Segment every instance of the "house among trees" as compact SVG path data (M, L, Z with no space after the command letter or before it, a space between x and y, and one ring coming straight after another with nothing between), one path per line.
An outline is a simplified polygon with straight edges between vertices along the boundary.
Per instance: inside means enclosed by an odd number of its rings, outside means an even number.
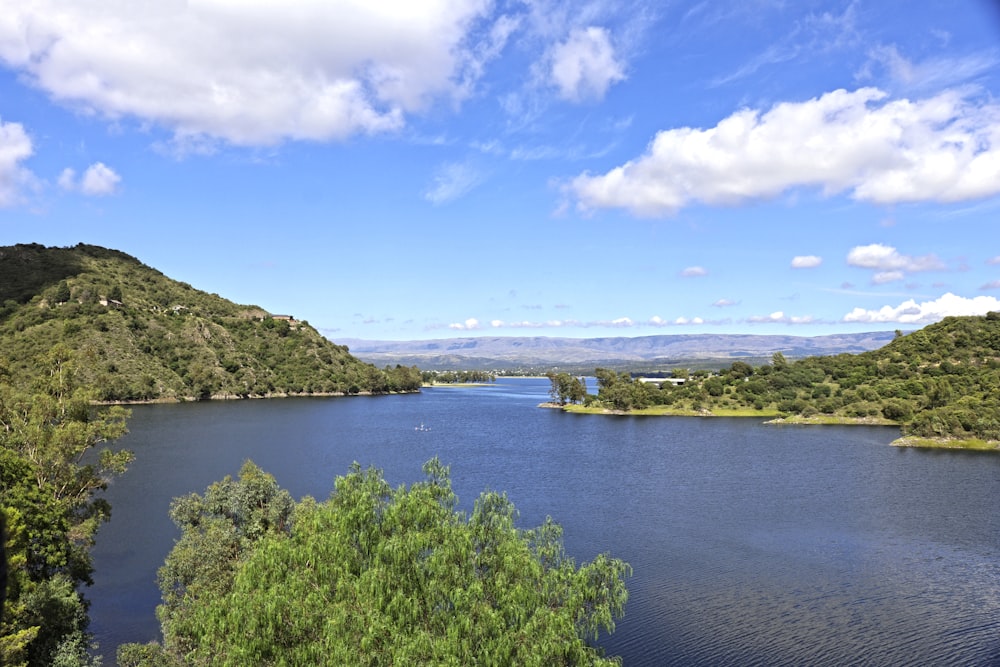
M289 322L290 324L296 322L295 318L291 315L279 314L271 314L270 318L274 320L281 320Z

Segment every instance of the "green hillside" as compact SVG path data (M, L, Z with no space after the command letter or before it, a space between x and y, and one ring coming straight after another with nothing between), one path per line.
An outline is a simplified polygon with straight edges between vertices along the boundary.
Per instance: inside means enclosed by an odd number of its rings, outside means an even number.
M26 387L56 366L74 371L76 383L97 387L101 400L120 401L322 393L382 393L418 390L421 376L416 368L379 369L352 356L346 347L329 342L305 321L277 319L259 307L240 305L173 280L124 253L91 245L57 248L32 244L0 247L0 372L6 372L14 382Z
M1000 441L1000 312L977 317L950 317L905 336L901 334L883 348L858 354L811 357L791 362L776 352L771 363L755 367L740 361L718 372L700 371L687 377L682 385L647 383L626 374L598 368L598 394L581 399L592 410L701 415L775 416L798 422L900 424L905 435L939 440L978 440L994 443ZM553 398L563 403L581 398L570 377L553 375Z

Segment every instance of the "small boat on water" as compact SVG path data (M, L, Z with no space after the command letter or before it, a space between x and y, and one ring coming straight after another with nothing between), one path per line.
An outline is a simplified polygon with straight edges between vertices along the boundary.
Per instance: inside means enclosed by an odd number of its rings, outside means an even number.
M431 431L430 427L426 427L422 421L419 426L414 427L415 432L416 431Z

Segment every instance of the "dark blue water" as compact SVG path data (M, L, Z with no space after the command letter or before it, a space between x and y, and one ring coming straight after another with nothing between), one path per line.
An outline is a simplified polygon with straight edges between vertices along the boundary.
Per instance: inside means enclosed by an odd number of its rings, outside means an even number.
M110 663L117 643L158 639L156 571L178 535L166 514L172 497L202 490L252 458L295 496L328 497L334 477L346 473L352 462L380 467L393 485L419 480L423 462L436 455L451 468L453 485L465 510L485 488L505 491L520 512L520 525L531 528L550 515L564 527L566 548L580 562L606 551L634 566L626 615L602 645L630 665L1000 665L1000 456L963 452L927 452L889 447L896 430L876 427L774 427L750 419L644 418L571 415L535 407L547 398L548 380L509 379L484 388L432 388L418 395L373 398L293 399L136 407L124 445L136 451L136 463L108 492L114 517L97 535L95 586L89 590L93 628Z

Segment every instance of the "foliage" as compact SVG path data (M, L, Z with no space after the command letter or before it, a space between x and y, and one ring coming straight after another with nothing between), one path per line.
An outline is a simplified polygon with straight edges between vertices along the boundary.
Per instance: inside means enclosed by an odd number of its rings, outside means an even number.
M450 370L448 371L424 371L421 373L423 382L429 384L489 383L495 382L496 378L496 373L492 371L476 370L466 370L454 371Z
M550 519L533 531L515 528L516 510L503 493L482 493L470 516L457 511L448 470L435 459L425 464L426 481L393 490L379 471L354 465L348 475L336 479L334 494L323 504L307 499L295 507L291 524L242 520L239 511L231 515L231 526L217 528L221 533L247 533L246 525L257 526L256 538L227 553L228 565L203 563L179 589L174 586L176 569L167 565L165 596L182 589L182 597L165 597L164 647L129 645L119 648L120 665L139 665L474 664L490 665L617 664L587 643L602 630L612 631L628 597L623 580L631 571L626 563L603 554L579 568L563 550L561 528ZM191 551L188 534L207 530L203 518L222 519L228 503L206 514L212 489L204 497L175 502L173 513L193 517L167 562L219 561L210 540L195 539L200 546ZM258 507L272 516L273 495ZM199 511L178 510L188 501Z
M89 549L99 525L111 515L108 503L94 495L114 476L123 473L133 456L129 451L96 450L103 444L124 434L127 411L120 407L99 409L92 406L92 394L74 384L74 363L64 349L56 348L47 356L47 373L39 376L38 393L28 394L0 382L0 504L7 526L4 549L8 561L7 598L0 629L0 665L89 665L86 604L76 587L89 583L92 570Z
M566 373L549 373L548 377L551 383L550 396L553 401L565 406L568 403L579 403L583 401L586 395L586 385L583 379L574 377Z
M121 252L83 244L70 248L48 248L36 244L0 247L0 338L4 359L0 359L17 383L35 382L36 360L59 342L77 354L79 383L100 388L100 401L121 401L323 393L353 394L419 390L420 378L417 368L378 369L353 357L346 347L333 344L305 322L276 319L257 306L241 306L173 280Z
M907 335L899 335L883 348L855 355L845 354L788 361L780 352L773 354L772 362L755 368L740 360L716 373L695 373L682 384L643 382L626 373L597 368L598 394L587 399L589 405L615 411L629 411L654 406L671 406L671 413L733 414L748 410L828 421L838 418L901 425L906 435L942 438L1000 440L1000 313L990 313L983 317L951 317Z

